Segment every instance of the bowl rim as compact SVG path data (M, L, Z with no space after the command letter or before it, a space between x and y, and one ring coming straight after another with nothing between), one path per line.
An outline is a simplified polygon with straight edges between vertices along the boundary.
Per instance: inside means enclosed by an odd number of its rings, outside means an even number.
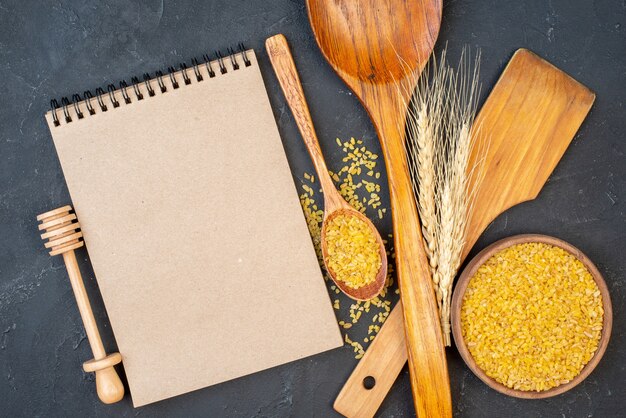
M562 240L551 236L539 234L519 234L502 239L490 245L478 253L467 265L461 274L453 293L451 308L452 331L457 349L466 364L474 374L486 384L497 391L510 396L527 399L540 399L559 395L573 388L583 381L595 368L605 353L610 337L612 326L612 306L608 288L602 275L594 264L581 250ZM462 300L470 280L474 275L480 266L496 253L511 246L531 242L537 242L556 246L570 253L583 263L591 274L601 293L604 311L603 326L597 350L578 375L569 382L541 392L516 390L508 387L487 376L485 372L478 367L469 350L462 335L460 316Z

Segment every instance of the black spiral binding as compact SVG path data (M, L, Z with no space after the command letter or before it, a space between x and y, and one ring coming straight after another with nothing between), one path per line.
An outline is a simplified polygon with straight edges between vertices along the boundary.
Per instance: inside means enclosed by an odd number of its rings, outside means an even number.
M119 81L119 89L113 84L107 84L106 91L101 87L97 88L94 95L88 90L82 94L73 94L71 98L63 97L60 104L56 99L52 99L50 103L54 127L62 124L59 115L66 124L96 113L93 102L94 98L101 112L106 112L119 107L123 104L131 104L133 100L140 101L146 98L138 86L143 83L149 97L155 96L159 92L163 94L168 92L168 87L162 79L167 76L159 69L152 78L149 73L144 73L141 81L137 76L132 76L130 86L125 80ZM179 64L179 70L172 66L168 67L168 76L173 89L177 89L184 85L192 84L192 76L196 82L201 82L205 79L200 71L200 66L204 65L210 78L216 77L216 72L211 63L216 61L220 74L226 74L229 70L225 63L226 59L230 61L231 68L238 71L241 67L238 58L239 54L244 66L248 68L251 64L243 44L239 42L237 50L230 47L227 49L228 55L224 56L220 51L216 51L214 60L207 54L203 54L201 61L195 58L191 59L191 68L184 63ZM156 80L159 89L153 84ZM181 81L177 76L183 76ZM69 111L73 108L73 114ZM130 95L134 93L134 97Z

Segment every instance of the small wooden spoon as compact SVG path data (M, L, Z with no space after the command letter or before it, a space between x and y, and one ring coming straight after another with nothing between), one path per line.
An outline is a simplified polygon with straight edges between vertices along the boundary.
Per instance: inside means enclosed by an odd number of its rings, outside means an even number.
M449 379L440 323L428 262L424 247L404 146L404 129L407 105L418 78L431 53L439 31L441 20L442 0L307 0L310 22L319 47L329 63L362 102L377 130L387 169L394 231L397 273L402 303L411 383L416 412L419 417L452 417L452 409Z
M321 244L323 257L326 268L335 284L348 296L357 300L368 300L374 298L382 291L387 277L387 260L386 251L381 237L376 228L369 219L346 202L337 190L328 172L314 128L313 124L296 68L286 38L281 34L266 39L266 46L271 62L285 96L315 167L324 195L324 218L321 235ZM328 258L326 237L326 228L330 220L339 215L355 216L366 223L374 234L378 243L381 265L373 282L356 289L350 287L336 278L336 273L329 267L327 262Z

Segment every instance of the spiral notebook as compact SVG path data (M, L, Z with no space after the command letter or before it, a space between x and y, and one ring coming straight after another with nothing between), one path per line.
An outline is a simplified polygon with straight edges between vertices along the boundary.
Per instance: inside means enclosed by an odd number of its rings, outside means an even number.
M135 407L140 406L342 346L342 341L294 185L254 52L242 49L215 60L192 61L192 65L114 85L53 103L46 116L117 343Z

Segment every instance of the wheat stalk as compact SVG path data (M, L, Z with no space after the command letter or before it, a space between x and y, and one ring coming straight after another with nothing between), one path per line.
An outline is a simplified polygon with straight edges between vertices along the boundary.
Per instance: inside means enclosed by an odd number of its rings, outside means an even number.
M460 265L463 248L465 244L465 233L468 210L468 196L467 192L468 182L467 170L470 148L470 127L463 123L456 139L455 149L450 149L446 161L446 172L441 181L442 194L439 203L441 211L437 237L441 251L440 258L440 274L441 303L440 316L445 345L450 346L450 307L452 283Z
M407 149L409 164L417 206L419 211L425 246L438 303L442 301L439 285L438 262L437 219L436 188L442 166L437 149L437 138L441 137L446 104L445 97L445 81L448 77L448 68L434 62L425 69L422 75L413 85L418 85L407 119L407 128L415 140ZM433 77L427 76L432 69Z
M437 224L436 217L436 201L435 197L436 179L436 174L439 164L436 160L435 143L434 139L438 137L441 124L436 121L442 116L443 102L440 97L443 90L438 81L443 77L439 73L443 68L439 69L435 67L433 81L434 85L428 86L428 77L420 78L420 86L414 100L414 106L410 106L410 114L407 120L410 131L415 132L416 146L408 148L409 157L413 162L410 166L412 177L416 180L413 184L421 219L422 231L426 244L425 248L429 261L431 272L435 285L435 289L438 294L437 258L438 254L437 250L436 231ZM432 95L421 94L431 90L437 92Z
M427 253L439 308L440 320L445 344L450 346L450 307L452 283L460 265L464 245L468 214L473 193L469 188L469 178L468 167L474 133L472 129L479 90L478 82L479 54L475 59L473 67L467 49L463 50L458 68L454 71L447 63L444 50L439 61L433 60L417 82L418 87L407 115L407 138L406 145L409 165ZM429 68L434 69L431 76Z

